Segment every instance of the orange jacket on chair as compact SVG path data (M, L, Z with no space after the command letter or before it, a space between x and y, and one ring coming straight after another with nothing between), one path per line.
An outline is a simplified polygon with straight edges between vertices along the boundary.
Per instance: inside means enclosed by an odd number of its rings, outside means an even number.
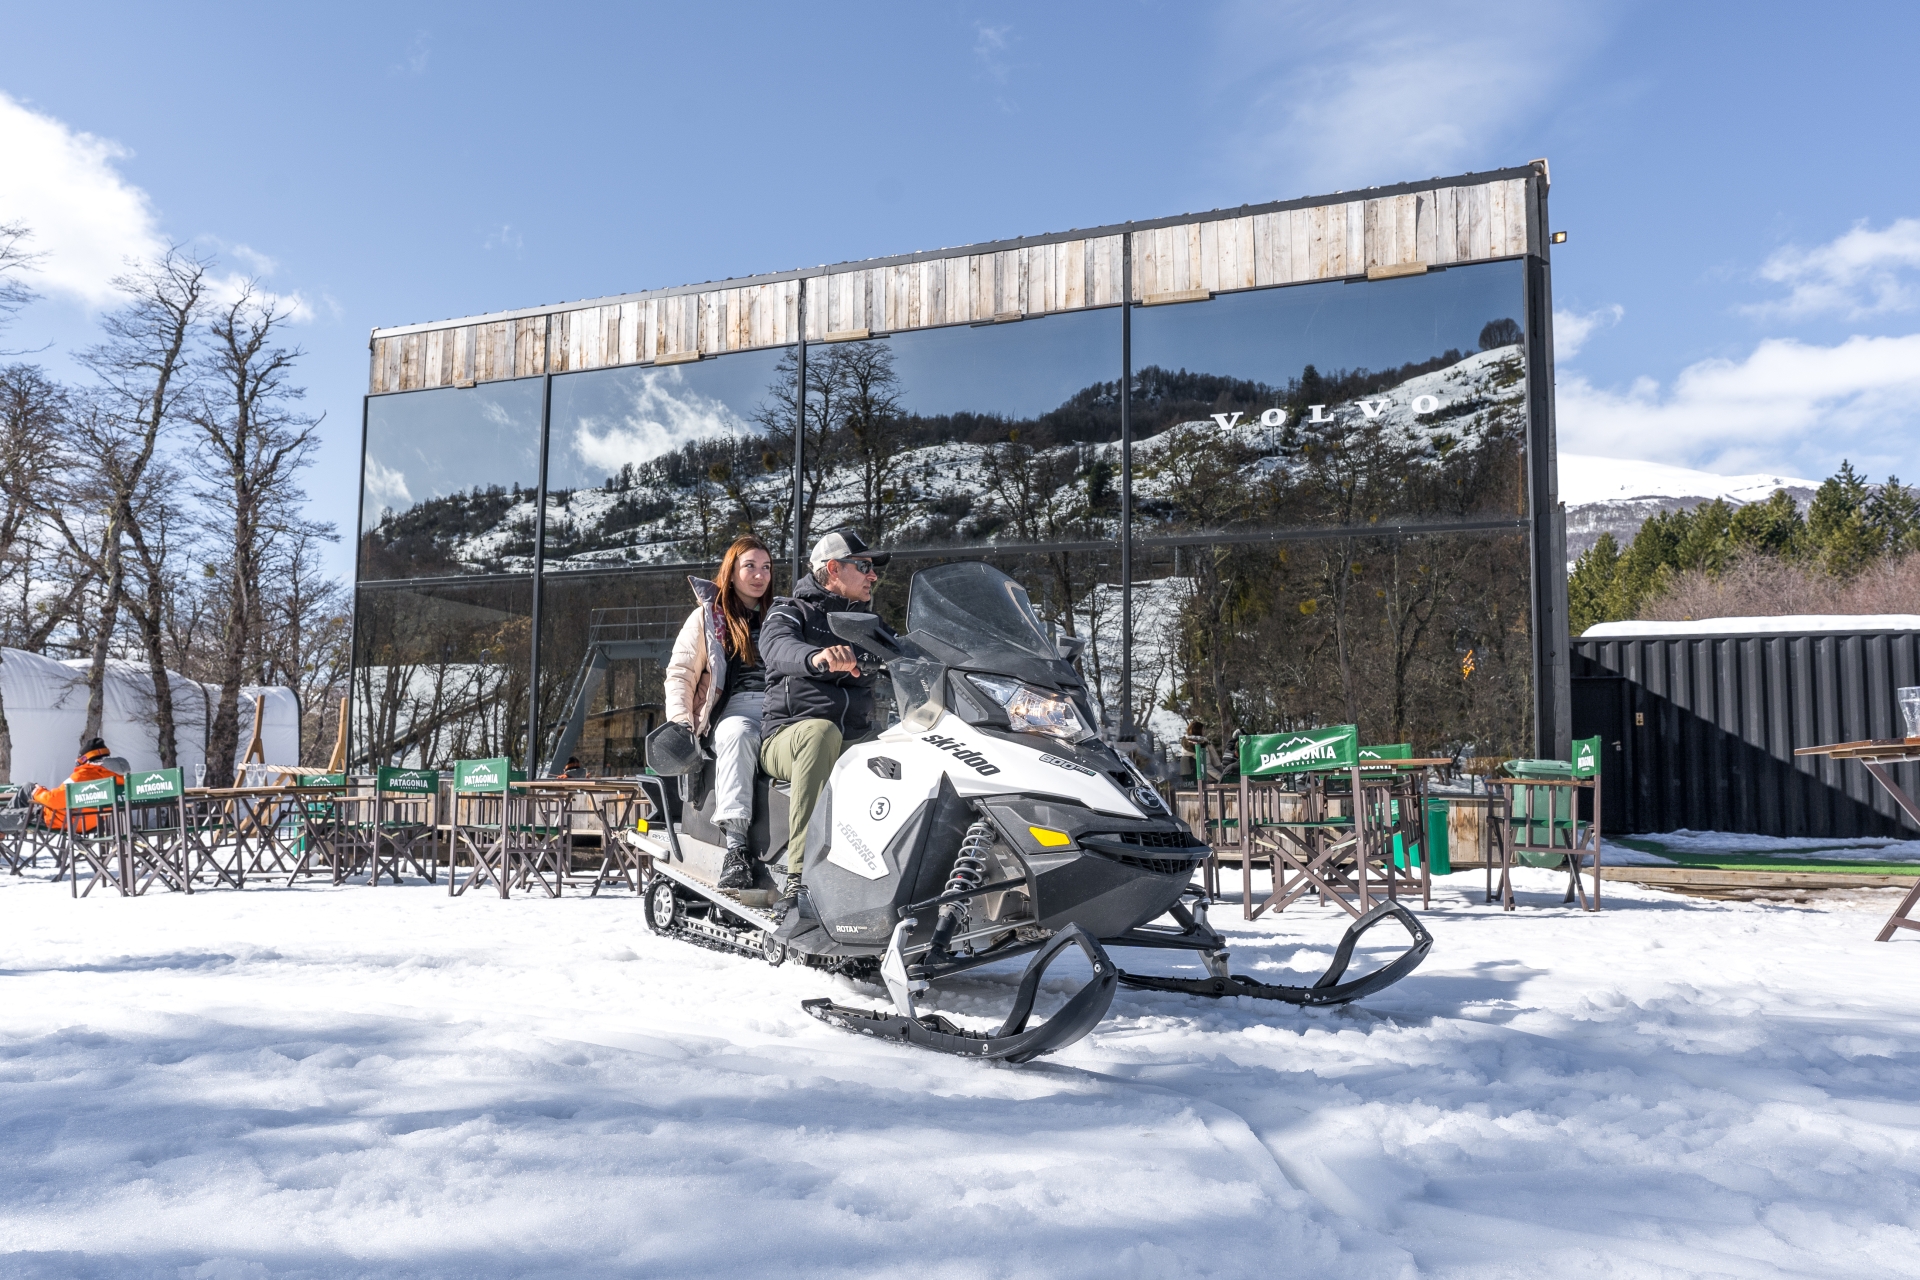
M32 799L42 806L44 826L53 830L63 830L66 825L66 801L64 786L53 788L36 787ZM117 776L113 771L93 763L84 761L76 765L67 782L82 782ZM76 831L91 832L97 824L97 815L86 813L77 818Z

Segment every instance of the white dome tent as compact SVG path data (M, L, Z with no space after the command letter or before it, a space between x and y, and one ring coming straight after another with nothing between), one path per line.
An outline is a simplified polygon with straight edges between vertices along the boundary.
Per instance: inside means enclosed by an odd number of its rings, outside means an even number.
M86 659L60 661L22 650L0 648L0 690L12 742L11 781L53 785L71 773L87 715ZM144 663L110 660L104 679L101 736L115 755L125 758L135 771L161 768L154 716L154 684ZM265 697L261 738L268 763L291 765L299 760L299 708L292 690L277 686L246 686L241 690L238 752L244 752L253 730L254 698ZM178 761L188 785L196 785L206 756L207 735L218 700L218 687L168 672L173 697ZM225 778L206 780L220 786L232 782Z

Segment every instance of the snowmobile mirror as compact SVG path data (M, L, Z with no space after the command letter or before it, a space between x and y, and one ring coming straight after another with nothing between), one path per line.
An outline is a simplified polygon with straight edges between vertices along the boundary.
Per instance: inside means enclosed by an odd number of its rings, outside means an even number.
M1056 644L1064 661L1071 662L1079 656L1087 646L1088 638L1079 636L1061 636L1056 639Z
M866 613L832 613L827 618L829 627L837 637L860 646L875 654L888 659L905 656L905 651L885 633L883 620L877 615Z

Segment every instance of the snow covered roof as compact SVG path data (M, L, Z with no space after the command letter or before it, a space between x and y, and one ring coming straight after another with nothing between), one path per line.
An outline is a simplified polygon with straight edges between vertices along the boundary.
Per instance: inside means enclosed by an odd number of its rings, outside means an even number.
M1595 624L1580 635L1580 639L1616 639L1673 636L1884 632L1889 631L1920 631L1920 614L1866 614L1860 615L1798 615L1729 617L1684 621L1626 621Z

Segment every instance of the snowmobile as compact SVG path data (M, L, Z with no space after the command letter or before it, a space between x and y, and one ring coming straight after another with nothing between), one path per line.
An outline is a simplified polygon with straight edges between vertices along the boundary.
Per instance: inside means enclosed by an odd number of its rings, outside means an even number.
M896 722L842 754L808 824L802 893L782 909L773 886L786 857L787 784L759 778L751 843L758 856L754 889L717 889L725 840L716 823L710 762L678 778L645 778L664 817L635 836L647 856L643 911L653 931L780 964L789 959L886 987L892 1008L861 1009L822 998L802 1002L809 1014L843 1029L979 1058L1024 1062L1074 1043L1104 1018L1118 985L1215 997L1242 995L1311 1007L1346 1003L1397 982L1422 962L1433 940L1417 919L1397 902L1380 905L1349 926L1327 971L1309 987L1274 985L1230 973L1225 939L1207 923L1208 900L1191 880L1210 850L1169 809L1139 768L1100 738L1085 686L1016 581L983 562L955 562L923 570L911 581L906 635L894 636L871 612L831 614L830 627L867 663L881 664L891 681ZM975 968L1029 956L1010 1014L995 1032L974 1032L917 1006L928 989ZM1030 1026L1043 975L1069 949L1082 954L1092 975L1050 1018ZM1355 945L1367 931L1391 917L1413 940L1405 952L1371 974L1345 978ZM1205 978L1125 974L1108 955L1121 947L1195 952Z

